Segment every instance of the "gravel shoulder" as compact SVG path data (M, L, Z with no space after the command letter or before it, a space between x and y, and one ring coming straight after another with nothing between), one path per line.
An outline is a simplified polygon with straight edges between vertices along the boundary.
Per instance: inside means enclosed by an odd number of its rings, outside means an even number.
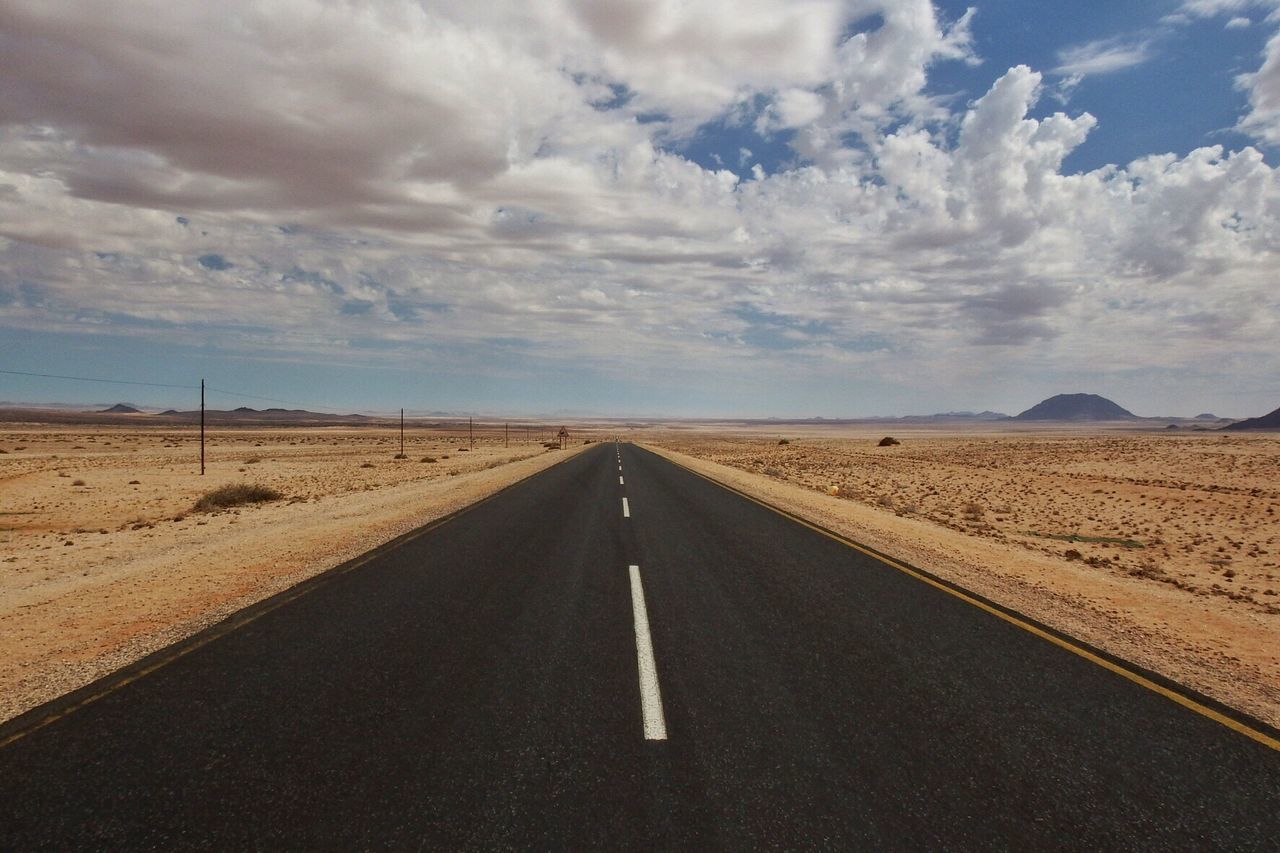
M690 469L925 570L1124 659L1172 679L1275 726L1280 726L1280 616L1246 601L1215 595L1192 595L1183 589L1141 577L1107 572L1057 554L1032 551L1017 544L980 538L935 522L818 491L814 487L720 463L653 443L642 446Z
M429 466L414 459L391 464L384 448L358 448L339 457L306 455L283 438L298 442L299 431L278 431L274 445L262 434L246 436L211 463L211 477L200 480L175 472L163 457L48 453L47 442L86 440L19 434L25 452L2 457L11 464L0 481L7 511L0 543L0 720L8 719L193 634L250 605L338 565L396 537L456 511L582 451L582 445L560 452L485 446ZM192 490L252 475L280 487L288 499L210 513L192 513ZM71 478L55 479L66 469L90 482L56 505L49 496L51 489L70 490ZM245 445L258 454L276 454L244 471ZM85 516L108 526L89 530Z

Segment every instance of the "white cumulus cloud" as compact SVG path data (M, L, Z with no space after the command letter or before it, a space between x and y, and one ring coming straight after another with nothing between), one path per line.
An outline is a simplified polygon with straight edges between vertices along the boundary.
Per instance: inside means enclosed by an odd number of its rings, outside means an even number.
M448 371L495 347L529 369L585 363L625 378L639 370L672 382L694 370L716 382L829 383L855 373L905 388L962 386L975 393L1002 378L993 362L1066 379L1115 374L1139 388L1143 370L1179 370L1204 382L1244 369L1257 378L1278 372L1280 180L1256 149L1202 148L1183 157L1160 154L1086 173L1066 173L1063 164L1097 124L1089 113L1037 112L1043 76L1027 66L992 71L989 90L967 105L928 96L929 72L940 63L974 61L969 14L947 21L925 0L640 2L440 3L385 0L118 4L108 17L90 0L3 0L0 39L0 327L185 341L376 364L397 358ZM706 168L672 151L709 127L751 123L766 133L790 131L796 165L741 177L729 168ZM1252 107L1242 126L1263 141L1280 141L1280 46L1273 37L1261 69L1243 79ZM1102 74L1146 60L1146 44L1094 42L1063 53L1056 74ZM756 161L747 149L726 156L740 171Z

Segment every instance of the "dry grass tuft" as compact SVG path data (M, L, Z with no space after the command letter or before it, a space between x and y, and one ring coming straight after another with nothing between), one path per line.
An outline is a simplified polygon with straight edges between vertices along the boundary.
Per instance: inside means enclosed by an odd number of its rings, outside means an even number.
M194 506L194 510L200 512L208 512L231 507L280 499L284 496L273 488L251 484L228 484L207 492L198 499Z

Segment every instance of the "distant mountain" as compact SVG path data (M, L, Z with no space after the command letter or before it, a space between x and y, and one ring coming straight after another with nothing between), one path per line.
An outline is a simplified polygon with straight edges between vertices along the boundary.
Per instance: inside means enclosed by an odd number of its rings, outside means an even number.
M357 424L380 422L381 418L355 414L340 414L320 413L299 409L270 408L261 410L244 406L229 410L206 410L206 420L212 421L262 425L273 424L323 425L344 423ZM193 421L201 418L198 410L165 413L169 418L187 421Z
M1202 413L1197 415L1193 418L1194 420L1213 421L1220 420L1220 418L1212 413Z
M1007 419L1009 416L1003 413L986 410L981 412L976 413L968 411L958 411L939 413L932 416L933 418L942 419L997 420Z
M1226 430L1280 430L1280 408L1260 417L1242 420L1223 427Z
M159 425L196 424L201 421L201 412L197 410L183 411L169 410L160 414L148 414L123 403L107 409L98 411L0 407L0 423L122 424L139 425L144 423ZM229 424L252 426L330 426L392 423L394 419L389 416L383 418L356 414L339 414L319 413L302 410L271 410L259 411L245 406L231 411L209 409L204 414L204 421L210 425ZM420 419L416 425L423 426Z
M875 419L880 420L919 424L954 422L959 421L973 422L1005 420L1010 416L999 412L987 411L976 413L969 411L952 411L927 415L910 415L891 418Z
M1092 394L1077 393L1056 395L1041 402L1016 416L1017 420L1066 421L1109 421L1137 419L1137 416L1108 399Z

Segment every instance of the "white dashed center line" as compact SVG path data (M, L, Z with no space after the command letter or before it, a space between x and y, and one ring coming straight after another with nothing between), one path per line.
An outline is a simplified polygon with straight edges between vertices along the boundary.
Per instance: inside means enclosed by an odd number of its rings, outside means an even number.
M629 518L630 514L628 500L626 497L622 497L622 502L623 518Z
M629 569L638 664L644 736L646 740L667 740L665 721L644 596L638 566L632 564Z
M621 476L619 476L619 483L620 485L624 485L624 478Z

